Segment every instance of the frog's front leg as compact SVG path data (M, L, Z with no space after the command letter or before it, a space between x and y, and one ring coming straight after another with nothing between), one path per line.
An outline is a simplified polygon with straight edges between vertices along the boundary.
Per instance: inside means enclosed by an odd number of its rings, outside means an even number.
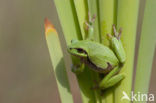
M109 34L107 35L109 36L111 40L110 43L111 41L111 46L118 59L120 63L110 72L109 71L109 75L108 73L101 82L100 81L99 87L103 89L105 89L113 86L119 82L125 77L124 74L117 74L120 70L126 59L126 55L121 41L120 39L121 33L122 32L120 27L119 34L117 31L115 27L115 25L113 25L114 36L113 34L113 36Z
M71 68L72 72L74 72L76 74L82 73L84 71L85 65L85 64L81 62L78 64L72 65Z
M123 64L125 62L126 58L126 54L124 50L123 45L120 39L120 38L121 35L122 31L121 27L118 33L115 27L115 25L113 25L114 36L113 34L113 36L109 34L107 35L111 38L110 39L111 46L113 50L121 64Z
M87 35L86 39L93 40L94 28L93 24L95 20L96 16L97 15L93 15L93 18L90 14L89 12L88 15L88 20L89 18L88 22L85 22L86 26L86 30L88 31L88 35Z
M125 75L120 73L121 74L116 74L120 71L120 67L118 66L114 68L110 73L106 75L102 81L100 82L99 87L99 88L104 89L108 88L113 86L119 82L123 79L124 79Z

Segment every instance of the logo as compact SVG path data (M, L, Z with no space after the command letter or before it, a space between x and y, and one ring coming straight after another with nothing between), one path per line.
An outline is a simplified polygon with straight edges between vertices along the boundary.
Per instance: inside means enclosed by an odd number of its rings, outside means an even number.
M128 94L124 91L122 92L123 96L121 99L123 102L123 100L134 101L147 101L145 102L150 101L150 102L154 101L154 94L145 94L138 92L139 93L134 93L132 90L131 95L132 96L128 96Z

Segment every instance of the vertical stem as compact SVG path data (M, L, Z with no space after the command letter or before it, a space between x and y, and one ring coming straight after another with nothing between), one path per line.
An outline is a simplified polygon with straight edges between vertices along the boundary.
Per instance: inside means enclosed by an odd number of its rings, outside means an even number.
M118 103L130 103L130 101L126 100L121 101L121 99L123 95L122 92L125 91L130 98L131 89L132 85L132 78L134 57L135 41L136 36L137 20L138 14L139 0L119 0L118 3L117 20L117 28L119 29L121 26L123 30L121 37L121 41L123 42L124 50L125 48L127 58L123 68L121 69L120 73L124 73L126 76L124 80L122 80L121 84L120 84L116 87L115 94L115 102Z
M72 0L54 0L54 4L55 3L58 14L62 29L63 29L63 32L68 46L68 44L70 44L72 39L82 39L81 30L80 30L78 21L77 16L75 10L74 4Z
M88 10L91 15L91 16L96 15L96 18L94 24L94 37L95 41L100 42L100 37L99 24L99 19L98 15L99 17L98 10L98 0L88 0Z
M155 14L156 6L156 1L154 0L147 0L146 3L144 17L143 22L141 35L140 40L140 45L138 53L138 59L136 71L135 85L134 89L135 93L141 92L139 93L143 94L147 94L148 92L150 79L151 73L154 54L155 50L156 42L156 36L155 32L156 22L156 12ZM146 101L142 102L140 103L146 103ZM133 103L137 103L139 102L135 102Z
M100 28L101 40L102 44L107 45L105 46L109 46L109 41L107 37L108 32L110 34L112 34L112 25L115 24L116 24L116 19L117 1L115 0L99 0L99 7L100 23ZM112 89L108 89L107 92L106 90L102 99L102 101L104 103L113 103L114 100L113 93L114 88L110 88Z
M100 18L100 24L101 32L100 30L101 36L102 45L103 44L109 46L109 41L107 37L108 32L110 35L112 32L112 25L115 24L116 24L116 18L117 20L116 16L117 4L117 0L99 0L99 4Z
M88 5L87 7L87 1L85 0L73 0L74 2L75 7L78 19L80 27L81 32L83 39L86 37L86 32L84 28L85 27L85 23L87 20L88 10L87 9Z
M101 40L100 35L99 20L99 13L98 9L99 11L98 4L98 0L87 0L88 2L88 12L89 12L91 16L96 15L96 18L94 24L93 23L94 29L94 34L93 32L94 36L94 40L98 42L102 41ZM89 72L90 74L91 72L92 82L96 80L97 81L101 80L100 79L99 76L99 74L94 72L95 71L91 71ZM96 103L101 103L101 101L100 90L94 90L95 97L96 99Z

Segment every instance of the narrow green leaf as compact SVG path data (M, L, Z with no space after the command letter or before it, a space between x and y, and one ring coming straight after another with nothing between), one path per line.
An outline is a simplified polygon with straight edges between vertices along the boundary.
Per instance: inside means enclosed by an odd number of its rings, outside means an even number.
M117 0L99 0L99 8L100 24L100 28L101 28L100 32L101 36L101 40L102 44L107 45L105 46L109 46L109 41L107 37L108 32L110 34L112 34L112 25L115 24L116 24L116 13L117 9L116 11L117 7L116 8L117 4ZM105 91L103 99L102 98L103 103L113 103L113 92L114 88L110 88L109 90Z
M67 44L70 44L72 39L82 39L81 31L80 30L78 21L76 11L75 13L75 9L74 5L73 0L54 0L54 2L56 6L57 11L59 18L63 31Z
M137 93L139 92L145 94L147 94L148 93L150 78L152 67L153 60L156 44L156 36L155 32L156 22L156 12L155 14L156 6L156 0L147 0L146 3L145 9L143 22L141 34L140 40L140 44L138 54L137 68L136 72L135 85L134 89L136 94ZM144 102L140 102L142 103L146 103L145 100ZM137 103L139 102L134 102Z
M47 43L49 50L50 55L52 63L55 76L59 92L61 100L61 103L73 103L73 101L72 94L71 94L68 80L65 66L64 61L64 59L60 44L60 43L57 32L56 31L47 19L45 19L45 31Z
M96 15L96 18L93 25L94 27L94 40L98 42L101 42L100 33L99 18L99 5L98 7L99 3L98 5L98 0L87 0L88 2L88 15L91 16ZM94 90L94 92L96 100L97 103L101 103L102 101L101 100L100 91L98 90ZM91 72L92 81L96 81L94 80L99 81L100 79L98 73L92 72L91 70L90 74Z
M116 16L117 6L116 8L117 4L117 0L99 0L99 8L100 14L99 12L100 16L100 24L101 32L100 30L101 34L101 38L102 44L109 46L109 41L107 37L108 32L110 34L112 34L112 25L115 24L116 24Z
M99 13L98 9L99 11L98 0L88 0L88 10L91 16L96 15L96 18L94 24L94 37L95 41L100 42L101 41L100 34L99 21Z
M87 19L88 12L87 8L87 4L86 0L74 0L74 4L75 6L78 19L81 31L82 37L85 38L86 36L86 32L84 28L85 27L85 23Z
M121 35L121 40L123 43L124 48L126 52L126 57L127 55L126 61L123 67L120 72L120 73L124 73L126 77L125 78L117 87L116 85L115 94L115 102L118 103L130 103L130 101L126 100L121 101L121 99L123 95L122 93L123 91L127 93L130 98L130 96L132 85L132 77L133 69L134 59L135 41L136 36L137 20L138 14L139 0L118 0L117 21L117 29L119 29L121 27L123 31Z

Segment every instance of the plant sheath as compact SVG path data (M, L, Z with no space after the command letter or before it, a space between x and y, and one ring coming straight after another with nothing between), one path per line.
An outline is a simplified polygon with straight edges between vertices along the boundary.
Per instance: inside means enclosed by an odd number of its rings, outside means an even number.
M123 91L126 92L129 97L130 97L130 95L132 87L132 79L133 69L135 49L135 42L136 34L137 24L138 14L139 0L118 0L117 19L117 29L122 28L121 40L123 44L126 54L126 61L120 72L125 74L125 79L123 79L115 89L115 102L118 103L130 103L130 101L126 100L122 100L121 102L121 99L123 95Z
M143 22L141 35L140 40L140 44L138 54L137 66L136 71L136 76L135 81L134 92L137 93L139 92L143 94L147 94L148 93L150 78L152 67L153 60L156 44L156 36L155 32L156 22L156 12L155 14L156 6L156 0L147 0L146 3L145 9ZM144 102L140 102L142 103L146 103L145 100ZM134 103L139 103L135 101Z

